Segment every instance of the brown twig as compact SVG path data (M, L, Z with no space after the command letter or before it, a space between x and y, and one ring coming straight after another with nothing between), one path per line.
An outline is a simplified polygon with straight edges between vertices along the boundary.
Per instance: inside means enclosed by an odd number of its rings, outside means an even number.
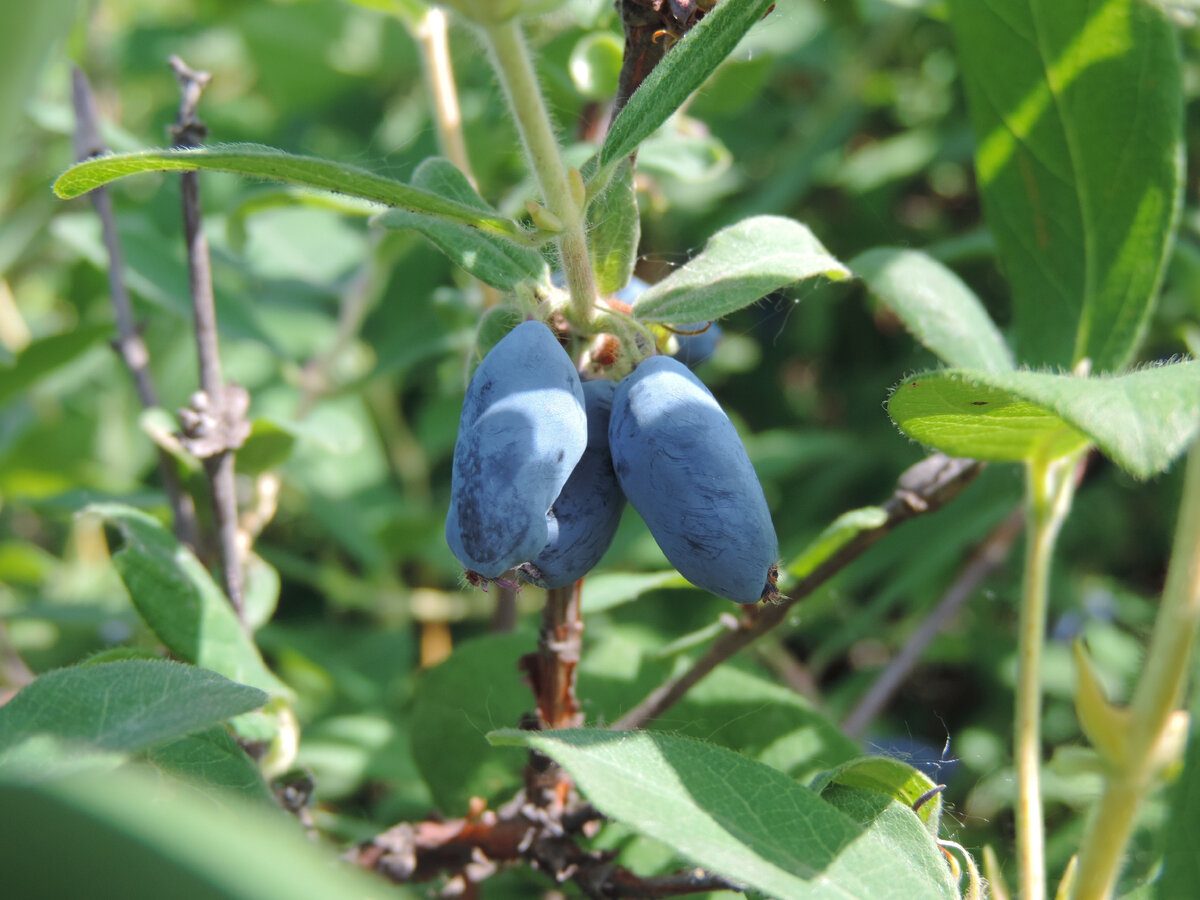
M975 552L931 612L887 666L843 721L842 730L848 737L859 738L870 723L885 707L916 666L927 647L961 608L982 582L1000 567L1008 557L1016 539L1024 528L1024 510L1018 509L997 525Z
M203 231L198 172L181 173L182 206L201 388L193 397L191 407L179 412L184 426L183 446L203 461L212 500L223 586L239 618L243 618L243 579L239 544L234 452L248 436L249 426L245 419L250 399L243 388L224 383L219 354L211 269L207 240ZM175 147L199 147L206 134L206 127L195 113L201 94L211 77L205 72L193 71L176 55L169 62L180 84L181 102L177 123L170 129Z
M140 402L146 409L159 406L158 393L150 371L148 349L134 321L131 302L124 279L124 257L115 221L111 197L105 187L99 187L90 192L89 196L102 227L103 240L109 257L108 279L118 335L112 344L132 376ZM74 138L76 158L81 161L108 151L100 134L94 96L85 74L78 68L72 68L72 91L76 122ZM192 498L183 490L170 452L158 446L158 472L172 512L174 532L182 544L198 549L198 532Z
M706 11L705 7L694 0L618 0L616 5L622 20L625 37L625 48L611 120L615 119L628 100L654 68L658 65L671 46L702 18Z
M567 587L548 590L537 650L521 659L521 666L528 676L535 695L540 729L547 730L579 727L584 719L575 693L576 671L581 652L583 625L581 611L581 580Z
M746 610L736 627L718 637L706 653L682 674L662 684L611 726L615 730L630 730L644 726L675 704L697 683L719 665L785 620L794 604L805 597L899 525L915 517L936 511L956 497L980 472L983 465L973 460L954 459L935 453L902 473L892 497L882 505L887 517L880 526L861 531L791 589L788 598L774 605L752 607Z
M396 883L424 882L443 874L449 877L442 896L477 896L478 884L504 867L522 861L559 884L571 881L587 896L596 900L652 900L716 890L739 889L737 885L697 868L644 879L612 862L612 853L584 850L575 841L579 835L592 833L601 816L591 807L581 803L555 814L529 801L524 792L496 811L487 810L479 799L467 817L448 821L429 821L399 824L349 852L348 857L355 864L373 870Z

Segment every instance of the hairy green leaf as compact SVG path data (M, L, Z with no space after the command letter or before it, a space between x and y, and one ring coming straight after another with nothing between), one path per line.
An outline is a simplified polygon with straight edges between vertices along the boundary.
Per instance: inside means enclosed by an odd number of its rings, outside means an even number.
M788 574L798 579L804 578L829 559L861 532L880 528L887 520L887 513L882 507L872 506L854 509L840 515L821 532L787 567Z
M511 240L436 216L407 209L392 209L374 220L384 227L395 229L411 228L421 233L433 243L453 262L480 280L501 290L511 290L523 282L547 280L549 267L539 252L530 246L514 244ZM429 158L422 163L413 174L413 185L436 195L447 198L487 215L499 218L498 214L479 196L462 172L450 161L440 158Z
M57 196L69 199L126 176L154 171L212 170L263 178L356 196L369 201L428 215L526 244L526 233L517 223L507 218L357 167L318 158L294 155L274 148L253 144L228 144L203 148L140 151L135 153L107 155L82 162L66 170L54 183Z
M1166 469L1200 431L1200 362L1194 360L1150 367L1117 376L1080 377L1031 371L991 372L979 370L950 370L920 373L899 384L888 403L889 414L909 436L952 455L997 461L1024 461L1035 457L1052 458L1072 453L1090 442L1137 478L1148 478Z
M624 159L606 187L589 205L587 212L588 232L588 244L598 290L601 295L611 294L625 287L632 277L640 238L641 229L632 162Z
M642 293L633 305L634 314L644 321L677 323L714 320L758 301L771 292L818 275L833 279L848 277L851 273L826 250L806 226L789 218L763 215L749 218L715 233L697 257Z
M263 691L231 681L212 671L165 660L128 660L64 668L39 676L0 708L0 754L31 738L45 736L79 749L106 752L138 751L186 735L264 705L268 698Z
M772 7L772 0L722 0L668 52L629 100L610 128L600 154L600 165L604 168L633 152L641 141L656 130L716 69L734 49L743 36Z
M1181 67L1176 35L1157 4L1140 0L1028 0L1018 3L981 3L976 0L953 0L950 8L976 140L976 170L987 219L1012 287L1017 354L1028 364L1070 365L1090 357L1094 371L1117 370L1128 364L1146 324L1162 274L1177 217L1183 175Z
M166 743L151 747L144 755L145 762L173 776L202 788L214 787L252 799L271 801L271 795L257 766L225 727L213 726Z
M240 624L230 604L199 560L176 540L156 519L138 510L115 503L91 504L86 510L103 518L121 532L125 543L112 559L140 616L174 655L244 684L251 684L277 696L290 696L291 691L268 670L255 645Z
M870 898L958 898L958 890L935 844L911 810L898 810L908 821L898 825L894 815L880 815L862 825L781 772L726 749L690 739L656 733L595 730L532 732L505 730L488 735L495 744L529 746L553 758L571 774L582 793L607 816L647 836L662 841L695 864L779 900ZM879 812L890 805L882 796Z
M1011 352L977 296L947 267L921 251L882 247L869 250L850 261L849 268L866 283L870 291L898 316L913 336L945 362L955 367L1006 370L1014 368Z

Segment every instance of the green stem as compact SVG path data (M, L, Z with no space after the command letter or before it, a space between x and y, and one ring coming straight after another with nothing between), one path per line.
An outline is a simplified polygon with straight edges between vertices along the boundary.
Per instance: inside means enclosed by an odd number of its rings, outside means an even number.
M1040 788L1041 743L1040 732L1041 708L1041 669L1046 621L1049 580L1053 550L1062 524L1071 505L1074 472L1078 455L1053 460L1035 459L1029 463L1027 473L1027 532L1022 601L1019 618L1017 691L1014 730L1014 749L1017 777L1016 833L1019 875L1019 895L1022 900L1045 900L1044 833Z
M1200 444L1194 445L1188 457L1182 503L1163 597L1143 669L1130 706L1129 747L1123 764L1109 775L1080 852L1075 900L1097 900L1111 896L1119 874L1123 855L1139 807L1164 763L1164 744L1170 740L1171 717L1179 702L1185 684L1200 619Z
M596 298L596 290L586 241L584 196L577 196L571 185L548 114L526 42L518 20L483 25L482 30L491 51L495 67L518 129L528 159L540 186L546 207L564 226L556 239L562 268L571 296L571 316L580 325L590 321Z

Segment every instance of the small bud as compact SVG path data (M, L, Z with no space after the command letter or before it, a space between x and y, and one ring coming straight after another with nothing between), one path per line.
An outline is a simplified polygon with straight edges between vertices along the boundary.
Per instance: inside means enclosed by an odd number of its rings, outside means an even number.
M558 217L536 201L526 200L525 207L535 225L541 230L552 233L561 233L565 227Z
M1090 742L1104 760L1119 771L1127 766L1129 753L1128 740L1131 718L1129 710L1112 704L1107 697L1081 640L1076 640L1073 646L1073 652L1076 668L1075 704L1081 727Z

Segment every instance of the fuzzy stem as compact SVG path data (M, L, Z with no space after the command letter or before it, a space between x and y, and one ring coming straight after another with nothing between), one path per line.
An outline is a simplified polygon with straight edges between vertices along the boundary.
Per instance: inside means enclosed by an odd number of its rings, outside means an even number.
M1017 775L1016 833L1019 875L1019 897L1023 900L1045 900L1044 828L1040 788L1041 742L1040 732L1041 706L1041 663L1043 655L1051 564L1056 540L1071 504L1077 455L1064 458L1031 460L1027 468L1026 545L1022 600L1019 619L1017 692L1014 725L1014 752Z
M1140 805L1164 762L1161 751L1171 715L1179 702L1186 681L1200 618L1200 444L1194 445L1188 457L1179 518L1162 603L1155 624L1144 669L1135 690L1130 708L1129 749L1125 765L1109 775L1079 855L1078 877L1074 897L1078 900L1098 900L1112 895L1119 874L1125 848Z
M528 160L540 186L546 208L562 223L563 229L556 238L562 268L571 297L571 317L580 325L590 322L596 298L596 291L585 231L584 198L577 197L570 184L538 82L531 57L518 19L483 26L482 31L523 144Z

